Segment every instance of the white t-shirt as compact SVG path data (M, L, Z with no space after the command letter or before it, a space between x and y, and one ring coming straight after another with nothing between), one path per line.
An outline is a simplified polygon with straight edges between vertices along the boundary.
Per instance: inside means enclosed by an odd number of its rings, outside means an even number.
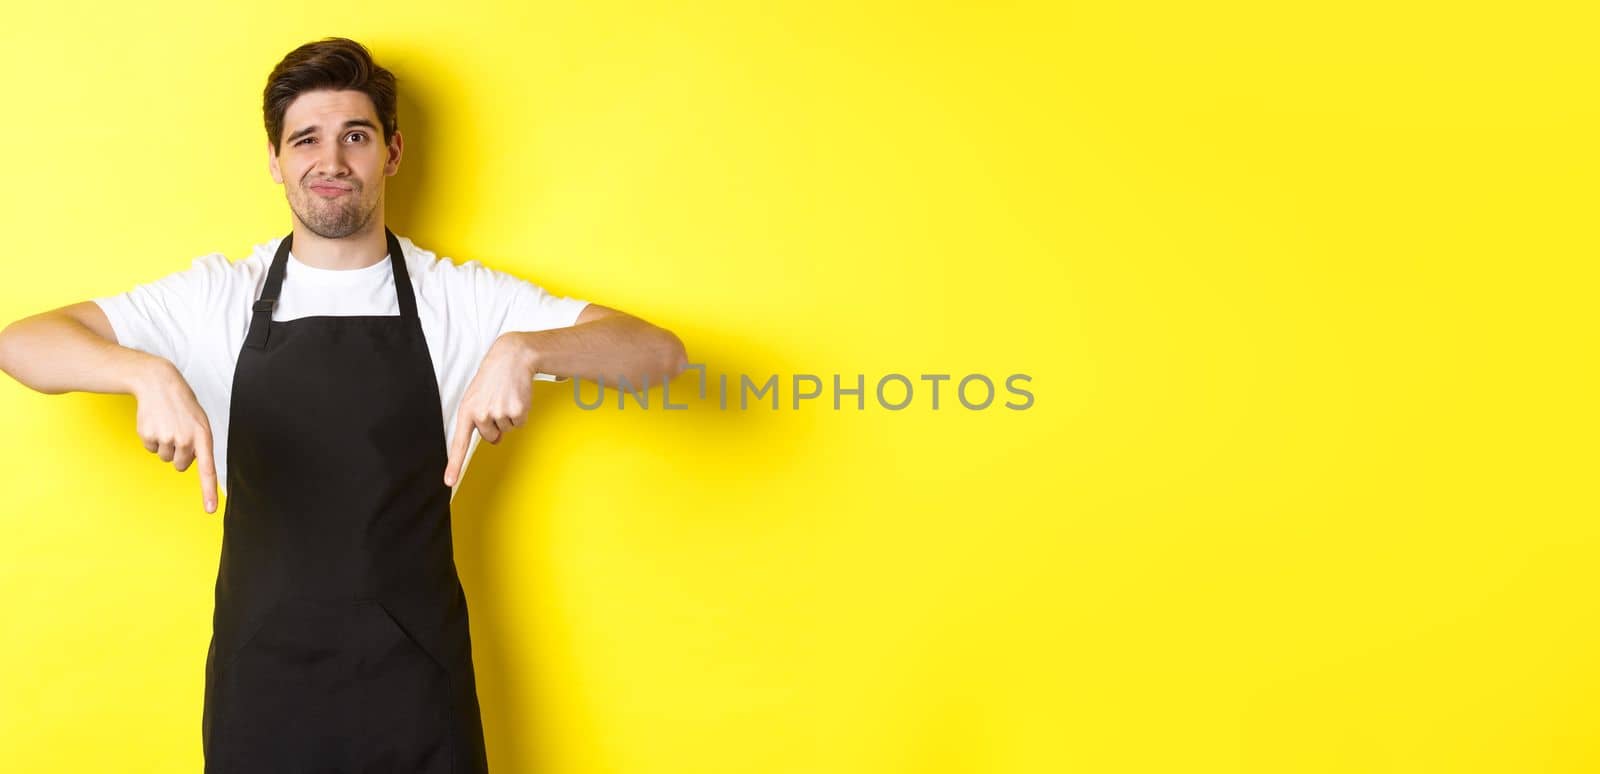
M251 322L253 301L258 297L282 236L255 246L251 255L234 263L218 252L194 259L192 267L111 296L91 299L106 313L120 345L166 358L179 369L209 417L219 486L226 494L229 409L236 362ZM508 331L534 331L571 326L588 302L569 297L558 297L525 280L469 261L458 265L414 245L409 239L398 235L438 384L447 450L453 442L455 410L484 356L498 336ZM400 315L389 258L357 270L319 269L300 262L291 251L273 320L282 321L317 315L359 316ZM474 430L461 477L480 439ZM541 372L533 378L546 381L565 381Z

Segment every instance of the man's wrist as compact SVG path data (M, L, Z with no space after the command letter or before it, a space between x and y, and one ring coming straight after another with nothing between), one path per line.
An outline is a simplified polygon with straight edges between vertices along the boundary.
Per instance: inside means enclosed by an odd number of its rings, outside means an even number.
M530 378L537 373L543 361L540 353L538 332L514 331L502 335L514 353L519 364L526 369Z
M127 375L123 386L125 392L136 397L154 390L159 389L173 378L182 376L170 361L160 357L125 347L119 347L122 351L120 355L127 359L127 365L123 371Z

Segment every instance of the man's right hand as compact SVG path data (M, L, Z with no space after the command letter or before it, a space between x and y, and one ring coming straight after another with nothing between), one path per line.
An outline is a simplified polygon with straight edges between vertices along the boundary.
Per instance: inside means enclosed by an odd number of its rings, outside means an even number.
M158 455L180 472L186 471L193 462L198 461L204 507L207 513L215 513L217 498L217 484L212 445L212 434L207 415L177 368L167 361L153 358L148 373L134 384L133 394L137 401L136 429L147 450Z
M209 421L178 369L166 358L119 345L111 323L98 304L90 299L15 321L0 331L0 369L31 389L48 394L76 391L135 395L138 403L137 429L147 448L182 472L199 459L203 504L208 513L216 512L217 486Z

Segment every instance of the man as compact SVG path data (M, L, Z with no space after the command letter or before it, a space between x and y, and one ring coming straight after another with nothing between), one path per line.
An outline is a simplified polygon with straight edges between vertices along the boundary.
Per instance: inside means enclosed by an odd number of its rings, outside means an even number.
M466 601L453 563L449 504L479 436L493 444L526 420L532 380L587 379L658 384L686 367L684 347L674 334L616 309L552 295L526 281L470 263L455 265L390 232L384 218L385 179L398 171L402 150L393 77L353 40L330 38L294 49L270 74L264 96L269 168L286 193L294 230L234 264L219 254L196 259L193 267L124 293L64 307L13 323L0 334L0 368L35 391L127 393L138 399L137 430L146 448L181 472L197 462L205 510L215 512L219 478L227 498L202 720L206 772L485 772L487 765L470 653Z

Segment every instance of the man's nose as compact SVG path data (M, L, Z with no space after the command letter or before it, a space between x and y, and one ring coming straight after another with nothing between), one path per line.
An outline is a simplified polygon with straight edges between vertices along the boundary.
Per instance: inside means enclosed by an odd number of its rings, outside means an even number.
M347 175L350 171L347 161L345 151L340 143L329 143L323 145L315 160L315 171L325 176L335 177Z

